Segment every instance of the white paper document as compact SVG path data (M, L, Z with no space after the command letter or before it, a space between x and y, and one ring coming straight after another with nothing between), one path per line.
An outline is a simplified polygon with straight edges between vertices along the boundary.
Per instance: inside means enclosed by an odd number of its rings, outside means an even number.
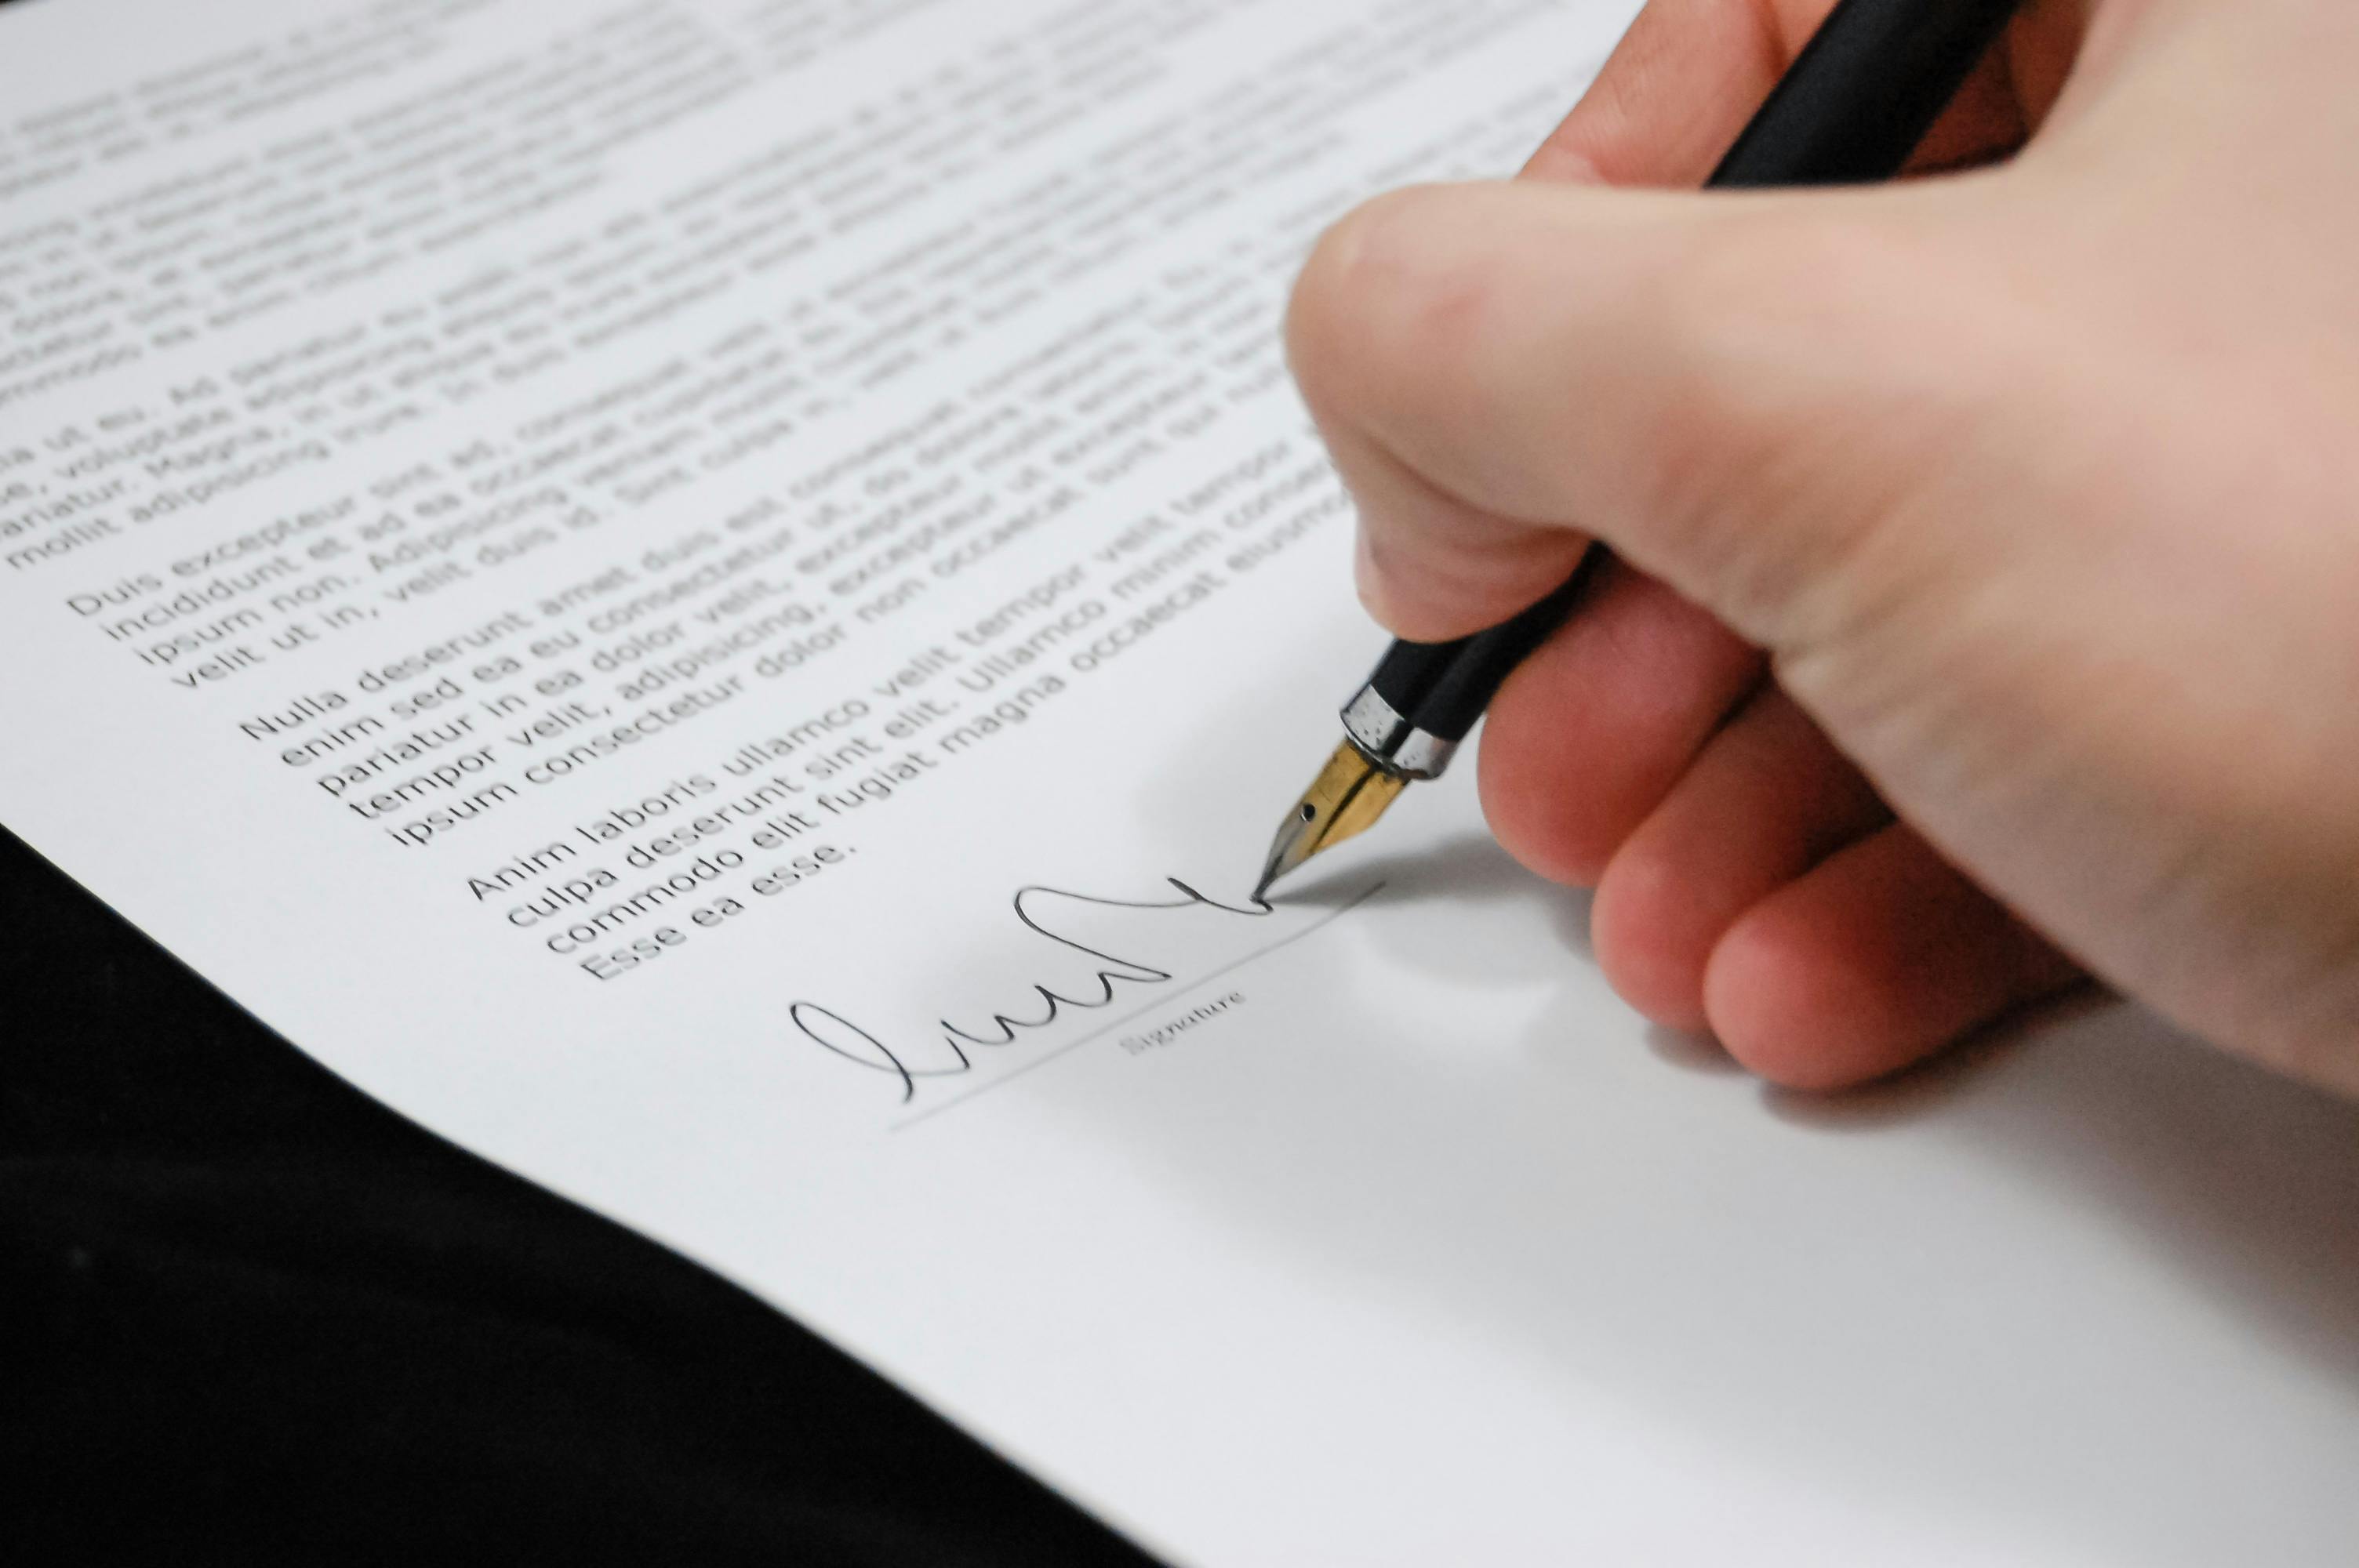
M1462 769L1258 908L1246 896L1275 819L1336 739L1334 709L1382 643L1351 597L1349 511L1284 373L1277 329L1290 276L1323 224L1387 186L1509 173L1577 95L1636 8L1630 0L647 0L600 7L499 0L39 0L0 19L0 819L282 1033L397 1110L760 1292L1154 1550L1185 1563L2343 1562L2359 1530L2359 1115L2222 1061L2125 1011L2096 1009L1864 1098L1821 1104L1772 1094L1621 1007L1587 957L1583 900L1526 878L1487 840Z

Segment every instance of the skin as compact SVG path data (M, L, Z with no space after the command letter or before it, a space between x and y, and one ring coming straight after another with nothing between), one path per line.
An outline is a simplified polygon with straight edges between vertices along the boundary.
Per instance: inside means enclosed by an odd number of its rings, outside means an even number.
M1593 536L1621 557L1594 600L1507 684L1491 711L1479 759L1484 806L1502 843L1540 875L1593 887L1598 960L1625 998L1663 1024L1712 1031L1745 1065L1784 1086L1832 1089L1900 1069L1999 1017L2095 976L2229 1051L2345 1093L2359 1093L2359 8L2343 0L2060 0L2029 5L1898 184L1842 192L1693 192L1829 6L1828 0L1653 0L1595 85L1516 181L1400 191L1352 214L1317 247L1294 297L1288 343L1300 384L1361 510L1361 595L1396 634L1440 640L1495 623L1560 581Z

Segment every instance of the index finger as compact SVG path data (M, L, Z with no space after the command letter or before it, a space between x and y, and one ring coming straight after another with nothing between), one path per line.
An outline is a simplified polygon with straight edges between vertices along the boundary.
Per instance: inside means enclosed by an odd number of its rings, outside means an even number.
M1585 95L1527 164L1525 177L1625 186L1687 188L1702 183L1831 11L1836 0L1649 0ZM1922 171L1983 161L2021 144L2027 125L2004 47L1980 67L1928 138L1911 166Z

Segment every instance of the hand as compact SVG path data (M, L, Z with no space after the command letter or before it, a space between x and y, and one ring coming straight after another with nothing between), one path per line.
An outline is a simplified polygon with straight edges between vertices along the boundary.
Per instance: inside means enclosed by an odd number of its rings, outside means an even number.
M1563 579L1593 535L1626 562L1497 697L1481 745L1482 798L1501 841L1541 874L1598 887L1593 934L1603 971L1632 1004L1667 1025L1711 1028L1745 1065L1792 1087L1833 1087L1890 1072L2089 971L2219 1044L2287 1072L2359 1093L2359 8L2346 0L2069 0L2030 6L1919 156L1923 178L1864 190L1732 194L1601 189L1700 183L1831 0L1653 0L1593 90L1517 182L1402 191L1350 216L1320 244L1298 289L1288 332L1299 380L1361 509L1361 592L1396 633L1440 640L1495 622Z

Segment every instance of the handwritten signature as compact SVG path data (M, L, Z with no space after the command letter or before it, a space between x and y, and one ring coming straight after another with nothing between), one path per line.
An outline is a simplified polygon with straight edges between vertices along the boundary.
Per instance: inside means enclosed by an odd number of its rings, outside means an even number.
M1276 912L1266 901L1243 907L1222 903L1173 878L1167 881L1181 896L1177 900L1130 901L1102 898L1044 886L1026 886L1013 896L1014 914L1031 932L1100 964L1081 995L1069 996L1037 982L1027 988L1038 1003L1037 1012L1027 1004L1022 1014L995 1012L986 1025L972 1029L944 1019L939 1024L951 1060L940 1065L919 1065L862 1026L815 1002L799 1000L788 1009L791 1023L805 1038L864 1068L893 1076L899 1081L903 1104L915 1098L919 1079L959 1076L974 1070L974 1050L1005 1048L1028 1033L1048 1028L1071 1012L1100 1010L1114 1004L1121 987L1168 984L1176 975L1147 962L1105 952L1052 930L1027 905L1029 900L1050 898L1115 910L1177 911L1202 908L1247 918L1266 918Z

